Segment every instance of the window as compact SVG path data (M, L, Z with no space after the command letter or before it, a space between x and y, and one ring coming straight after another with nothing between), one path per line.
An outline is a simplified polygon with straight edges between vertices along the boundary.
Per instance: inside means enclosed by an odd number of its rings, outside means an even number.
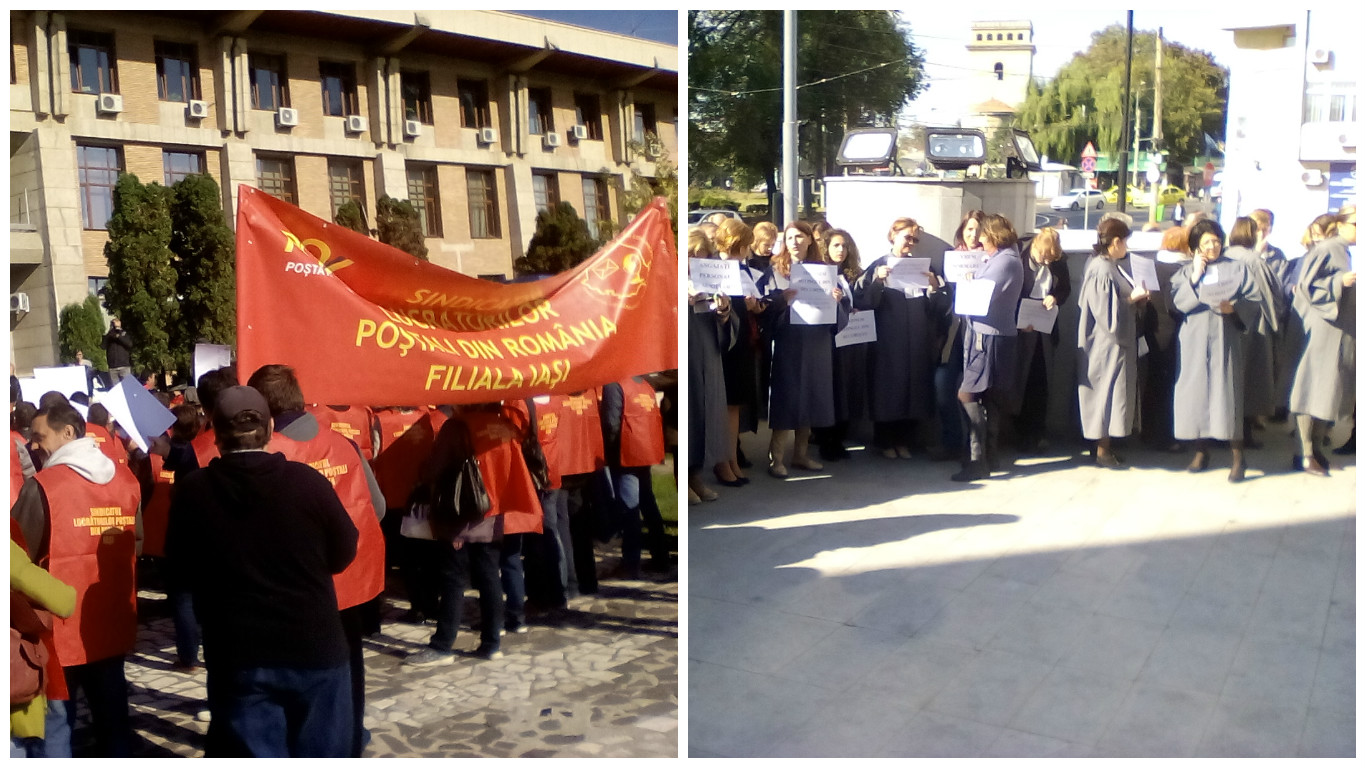
M461 126L467 128L482 128L491 126L488 90L487 82L482 80L471 80L459 79L457 85L461 116Z
M82 226L86 229L99 230L106 229L107 222L112 214L114 186L122 169L121 154L118 148L77 145L78 177L81 195Z
M442 231L436 166L429 166L408 167L407 174L409 201L418 211L424 237L442 237Z
M584 214L590 235L597 240L600 236L599 221L610 221L609 203L607 185L606 181L600 178L584 177L582 182L584 201Z
M1354 84L1349 82L1311 82L1306 85L1304 122L1355 122L1357 98Z
M296 203L294 171L292 158L264 156L257 155L258 188L265 192L292 204Z
M359 104L354 65L347 63L320 62L320 77L324 115L340 117L361 114Z
M202 153L170 151L163 151L164 186L170 187L187 176L193 174L200 174L204 172L204 159Z
M552 109L551 92L546 88L529 88L528 93L528 132L533 135L550 133L554 131L554 125Z
M284 56L253 53L249 55L250 67L250 77L253 109L273 111L289 106L289 98Z
M534 173L532 177L535 206L538 214L549 211L559 204L559 192L557 175L553 173Z
M978 33L976 37L977 41L982 41L984 36L980 33Z
M496 184L493 171L468 169L466 173L469 208L470 234L472 238L501 238L498 213Z
M634 116L634 140L639 143L644 143L646 133L657 134L657 128L654 105L650 104L636 104Z
M89 295L98 296L103 302L104 292L108 284L108 277L88 277L88 291Z
M420 72L402 71L401 76L401 88L406 120L418 120L424 124L433 125L431 94L428 72Z
M348 202L355 202L361 209L363 217L365 204L363 171L361 161L345 159L329 159L328 166L329 190L332 214L334 218L341 206Z
M191 44L156 41L154 45L159 99L163 101L182 102L200 98L200 90L195 47Z
M71 82L73 92L93 94L118 93L113 38L111 34L74 30L68 30L68 44L70 60Z
M1003 80L1003 63L997 62L994 67L994 72L998 81Z
M601 109L598 95L592 94L575 94L576 124L585 126L587 133L587 138L591 140L602 140Z

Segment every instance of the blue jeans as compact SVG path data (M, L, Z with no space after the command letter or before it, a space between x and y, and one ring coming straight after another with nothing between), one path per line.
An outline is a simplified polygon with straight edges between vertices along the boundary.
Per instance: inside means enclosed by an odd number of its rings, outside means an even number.
M173 614L177 660L181 665L198 665L201 632L194 611L191 591L183 589L168 573L167 580L167 591Z
M577 596L577 579L572 564L572 542L569 529L568 506L569 495L567 490L560 488L540 492L543 511L543 553L553 582L551 586L555 603L562 605L570 598Z
M206 757L347 757L352 754L353 720L349 665L343 664L328 669L257 668L217 669L210 663L208 670L208 694L211 719Z
M500 568L502 589L505 597L505 624L509 629L526 624L525 613L526 585L523 557L524 534L505 534L500 549Z
M622 567L628 571L638 571L640 564L643 540L642 531L642 515L649 535L649 547L653 558L661 561L667 557L667 553L663 553L663 521L653 493L649 467L612 468L616 500L614 506L622 533Z
M499 574L498 553L495 545L484 543L466 543L459 550L443 544L438 556L441 590L436 630L429 644L433 648L443 651L452 651L462 619L465 589L472 576L474 587L478 590L481 616L481 646L495 648L500 645L499 634L503 627L503 598Z
M133 736L129 714L128 691L124 670L124 655L85 664L63 668L71 699L64 701L49 701L45 718L44 754L48 757L72 757L72 733L76 717L76 697L79 691L83 692L90 710L92 727L95 738L95 757L132 757Z

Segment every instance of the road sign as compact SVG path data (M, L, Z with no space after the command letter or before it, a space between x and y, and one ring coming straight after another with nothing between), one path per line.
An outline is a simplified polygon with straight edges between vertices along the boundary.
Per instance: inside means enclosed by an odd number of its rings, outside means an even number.
M1096 174L1093 170L1091 171L1083 171L1081 175L1085 179L1094 179Z
M1145 178L1150 183L1156 183L1160 177L1160 171L1155 168L1150 168L1146 171Z
M1093 158L1097 157L1097 153L1092 143L1088 142L1081 154L1082 158Z
M1096 158L1093 156L1083 156L1081 163L1081 171L1088 173L1094 173L1096 165Z

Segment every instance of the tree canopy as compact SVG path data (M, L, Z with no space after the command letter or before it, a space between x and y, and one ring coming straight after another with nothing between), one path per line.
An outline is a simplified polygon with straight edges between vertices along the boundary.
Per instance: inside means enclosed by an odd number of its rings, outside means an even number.
M689 11L689 168L692 179L726 175L764 179L773 192L781 153L783 32L782 11ZM846 128L891 125L900 109L924 88L923 55L909 40L910 29L895 11L799 11L797 69L800 154L820 175L832 172L838 147Z
M172 350L170 331L181 323L177 287L178 279L170 246L172 227L169 205L170 191L156 183L144 185L133 174L121 174L113 190L113 211L108 223L109 240L104 249L110 267L105 301L111 313L119 318L133 341L132 364L136 371L162 372L177 369L178 357Z
M514 262L514 271L520 275L555 274L573 268L593 254L599 248L599 242L589 234L586 222L578 216L572 205L562 201L553 208L537 213L536 228L525 255Z
M174 254L181 322L172 329L171 340L177 371L192 371L192 355L195 343L204 342L234 346L236 325L235 276L235 238L226 221L218 184L209 175L193 174L179 181L170 189L171 250Z
M379 241L393 246L425 261L428 253L419 213L409 201L391 198L386 195L378 199L376 209L376 221Z
M108 370L107 358L101 343L105 330L104 318L101 310L99 297L89 293L83 302L70 304L62 308L59 315L58 340L61 360L66 363L75 362L75 353L80 350L86 359L92 361L96 370Z
M1122 134L1124 69L1126 32L1124 26L1114 25L1093 34L1090 48L1074 56L1047 85L1031 84L1016 124L1029 132L1040 152L1063 161L1077 161L1087 141L1093 141L1098 151L1116 153ZM1228 70L1217 65L1210 54L1164 40L1162 125L1165 149L1169 150L1171 162L1188 164L1204 150L1204 133L1222 141L1228 95ZM1140 139L1152 136L1156 32L1134 31L1131 84L1142 119L1138 129Z

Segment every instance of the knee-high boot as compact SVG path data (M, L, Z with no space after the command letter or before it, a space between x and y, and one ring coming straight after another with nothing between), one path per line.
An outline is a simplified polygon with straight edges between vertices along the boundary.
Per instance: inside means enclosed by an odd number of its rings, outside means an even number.
M981 401L962 403L963 410L967 417L969 438L969 456L961 471L950 478L957 482L965 482L988 477L989 473L986 460L987 444L987 427L985 410Z

